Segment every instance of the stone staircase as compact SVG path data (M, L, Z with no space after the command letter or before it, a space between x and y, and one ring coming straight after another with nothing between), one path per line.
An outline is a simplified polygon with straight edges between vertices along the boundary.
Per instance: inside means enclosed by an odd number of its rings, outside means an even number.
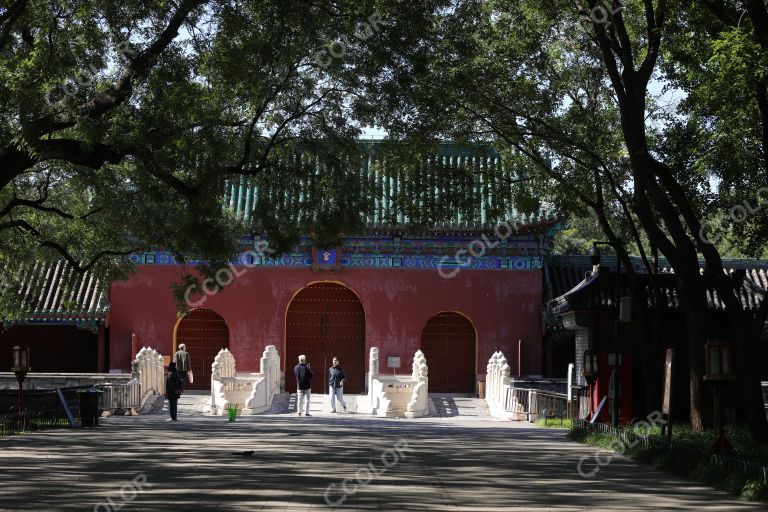
M208 391L187 390L178 401L177 410L179 416L203 416L210 408L210 395ZM167 400L161 395L154 395L149 398L142 409L141 414L148 415L161 415L170 416Z
M452 396L430 395L430 414L435 417L446 418L486 420L491 418L487 403L484 399L465 397Z
M330 412L330 398L328 394L316 394L312 393L310 400L310 415L336 416ZM361 395L350 394L352 395L345 395L344 399L347 405L347 414L356 414L358 409L357 400ZM287 406L287 410L283 410L282 413L297 414L297 394L291 394ZM340 414L344 414L342 408L337 403L337 410Z
M429 401L430 416L434 418L446 418L466 420L485 420L492 419L486 401L482 399L458 396L430 394ZM189 390L183 394L178 403L178 412L180 416L201 416L209 413L210 407L210 394L206 391ZM284 392L275 395L271 410L265 414L273 415L297 414L297 395ZM320 416L334 416L330 411L330 400L328 394L312 394L310 402L310 414ZM150 398L140 413L148 415L169 415L168 404L164 397L159 395ZM358 399L364 396L352 394L344 397L347 404L347 414L356 414L358 409Z

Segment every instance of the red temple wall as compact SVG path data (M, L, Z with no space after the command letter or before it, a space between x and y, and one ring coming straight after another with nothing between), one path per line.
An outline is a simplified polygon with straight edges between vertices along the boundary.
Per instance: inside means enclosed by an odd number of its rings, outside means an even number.
M230 331L230 349L237 359L238 371L257 371L264 346L275 344L282 358L285 352L285 314L292 297L304 286L316 281L334 281L345 285L355 292L362 302L366 316L366 355L371 346L379 346L382 371L386 371L386 356L400 356L403 364L402 372L407 372L414 353L420 346L421 333L429 318L442 311L457 311L467 316L475 327L477 334L477 374L484 374L488 359L495 350L503 350L515 375L517 367L518 340L523 339L522 375L542 375L542 344L540 330L540 309L542 297L541 270L490 271L464 270L451 279L442 278L436 270L376 269L345 269L338 273L320 272L294 268L238 268L238 272L246 271L224 290L210 297L200 307L211 308L225 319ZM131 340L134 333L139 346L150 346L165 354L172 353L174 328L177 321L175 301L169 287L170 282L179 282L181 266L140 265L128 280L114 283L110 292L110 368L128 370L132 356Z

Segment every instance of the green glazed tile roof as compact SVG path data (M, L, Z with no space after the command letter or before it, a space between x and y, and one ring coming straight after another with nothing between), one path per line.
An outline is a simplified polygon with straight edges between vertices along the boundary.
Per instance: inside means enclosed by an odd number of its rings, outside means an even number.
M515 170L505 167L499 155L489 148L481 146L460 147L443 143L436 152L409 172L388 164L386 157L376 151L376 143L361 143L360 161L353 165L362 190L370 193L366 199L368 206L364 214L368 228L405 227L415 224L423 225L426 219L438 219L429 227L443 229L484 229L506 222L529 224L555 218L557 213L545 206L535 213L520 213L514 206L513 191L508 181L518 178ZM277 172L253 178L245 177L228 181L225 187L224 205L231 209L239 220L249 220L259 201L266 200L271 204L279 204L295 218L311 214L305 207L314 192L306 180L291 184ZM294 165L303 167L306 173L319 177L326 171L325 165L317 156L297 153Z

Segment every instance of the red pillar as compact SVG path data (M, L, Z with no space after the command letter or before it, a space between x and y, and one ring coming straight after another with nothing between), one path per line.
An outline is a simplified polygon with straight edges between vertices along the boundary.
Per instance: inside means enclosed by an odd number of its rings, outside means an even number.
M97 366L96 371L99 373L106 373L105 365L106 345L106 327L102 325L98 329L97 354Z

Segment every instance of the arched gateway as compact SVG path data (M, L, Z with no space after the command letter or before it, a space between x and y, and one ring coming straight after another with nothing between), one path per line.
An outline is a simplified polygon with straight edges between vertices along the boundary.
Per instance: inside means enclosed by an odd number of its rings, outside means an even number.
M468 318L460 313L454 312L442 312L428 319L422 333L421 348L427 359L429 367L429 391L437 393L475 393L476 349L476 333L474 327Z
M345 393L359 393L365 390L365 313L362 305L356 294L348 288L340 284L331 282L321 282L311 284L300 290L294 297L287 308L285 346L286 391L296 392L296 382L293 372L298 356L302 354L306 355L315 375L312 391L316 393L327 393L327 371L334 356L339 358L347 376L344 387Z
M222 348L229 348L229 330L223 318L211 309L195 309L180 319L176 326L174 340L174 353L180 344L185 344L190 355L191 364L194 375L194 383L185 385L189 389L210 389L211 366L215 357Z

